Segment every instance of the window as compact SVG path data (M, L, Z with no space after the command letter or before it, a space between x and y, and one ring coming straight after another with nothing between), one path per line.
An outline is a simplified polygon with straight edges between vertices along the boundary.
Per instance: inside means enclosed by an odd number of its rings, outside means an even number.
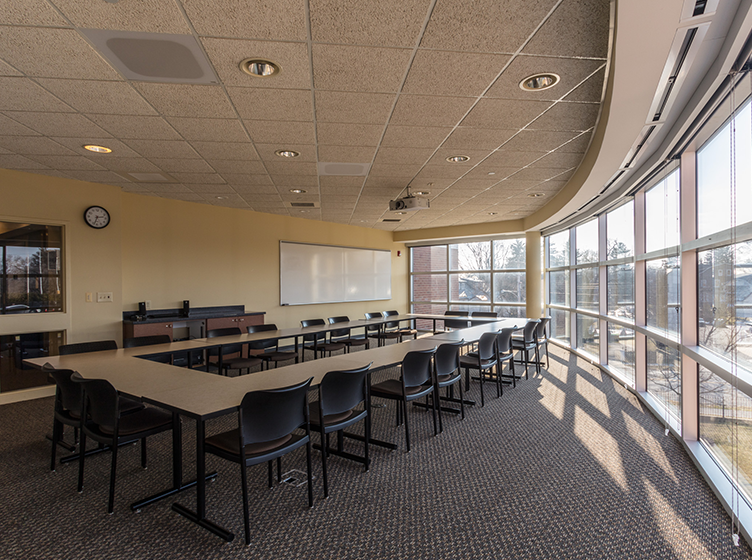
M646 268L647 325L664 331L668 335L678 339L680 323L680 268L678 256L647 261Z
M679 170L677 169L645 193L646 247L647 252L653 251L678 245L680 240L679 205L680 201L679 192Z
M679 419L681 415L681 381L680 356L677 350L661 342L648 337L647 342L647 389L659 402L665 406L669 413Z
M550 309L549 311L552 319L550 324L551 326L551 337L559 340L568 344L571 344L571 315L569 311L557 309Z
M23 359L38 358L58 354L58 348L63 339L63 331L31 333L16 335L6 335L0 336L0 392L6 392L47 385L51 383L46 372L24 364Z
M577 308L584 309L597 312L599 308L599 286L598 267L589 267L576 270L576 300Z
M576 347L581 350L597 358L599 354L599 319L588 316L577 314L576 316L577 326L576 330L577 334L577 342Z
M0 314L36 313L43 312L59 312L63 310L64 292L62 268L62 227L0 222L0 246L2 262L0 273Z
M548 247L549 267L551 268L565 266L569 266L570 262L570 254L569 250L570 240L570 236L569 231L564 231L548 237Z
M635 379L636 356L635 355L635 331L612 323L608 323L608 364L611 370L616 372L626 379L632 385L634 385Z
M606 258L609 260L634 256L634 203L630 201L607 214L607 235Z
M559 271L553 271L549 273L549 289L550 303L565 306L570 306L570 272L567 270L561 270Z
M592 220L575 228L576 242L576 264L599 262L598 239L599 239L598 220Z
M635 318L634 285L634 263L607 266L607 312L609 316L616 317L628 321L633 322Z

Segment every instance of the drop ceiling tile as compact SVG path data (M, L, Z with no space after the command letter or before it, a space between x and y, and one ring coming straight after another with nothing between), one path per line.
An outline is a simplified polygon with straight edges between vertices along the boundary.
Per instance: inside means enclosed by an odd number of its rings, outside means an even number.
M125 192L141 194L147 194L151 192L140 184L134 183L114 183L109 183L114 186L118 186Z
M428 96L418 95L400 95L394 110L390 123L412 126L454 126L459 122L475 101L473 98Z
M72 170L67 172L70 176L81 181L83 181L108 184L114 182L122 182L123 177L113 172L104 170L105 171L89 170Z
M325 204L330 205L354 205L358 199L358 195L326 194L328 195L322 194L320 198L323 206Z
M567 169L579 166L583 156L583 154L577 153L571 153L555 151L536 161L534 166L544 168L556 168Z
M568 101L575 101L596 103L600 103L603 95L603 85L605 73L605 63L603 68L589 78L572 92L564 98Z
M262 194L264 193L255 193L251 199L249 196L249 200L257 204L266 204L271 203L280 204L282 201L281 197L276 193ZM245 191L237 191L242 196Z
M604 64L603 61L597 60L550 57L526 56L521 55L516 57L484 97L495 98L555 101L564 96ZM553 73L560 76L560 82L551 88L539 91L529 91L521 89L519 85L522 80L533 75L542 73Z
M320 203L320 198L318 193L314 193L298 194L289 192L289 190L282 190L279 194L280 199L285 202L313 203Z
M326 145L324 146L319 146L319 160L325 162L356 163L371 163L374 157L376 151L374 147L352 146L338 146Z
M215 170L203 159L189 158L158 158L149 156L149 160L161 170L167 173L180 172L210 173Z
M243 142L209 142L195 141L190 144L202 157L209 159L242 160L255 160L259 159L259 155L257 154L253 144L249 141Z
M452 131L452 127L438 127L404 126L390 124L387 129L382 142L382 147L436 148Z
M36 155L28 157L48 167L59 170L95 170L102 171L104 168L96 163L82 156L70 155L71 156L51 155Z
M297 151L300 155L290 160L296 162L316 162L316 149L315 145L307 145L287 143L283 145L278 143L270 144L262 144L258 143L254 145L260 157L265 161L276 163L288 162L288 158L276 155L275 152L281 149L288 150Z
M533 0L521 3L514 0L479 0L473 2L471 10L465 2L439 1L434 9L422 40L421 47L462 51L514 53L535 29L555 4L557 0Z
M153 115L157 112L126 82L108 82L85 80L40 79L37 81L47 90L64 101L77 110L83 113L97 113L121 115ZM44 110L57 111L52 106Z
M201 184L205 185L214 184L224 184L225 180L219 174L213 173L202 173L180 172L173 172L172 176L180 182L190 186L192 184Z
M139 184L148 188L150 192L156 193L162 196L175 193L192 193L191 189L185 185L181 184L147 183L139 183Z
M511 58L507 55L466 53L420 49L414 59L402 91L411 94L421 94L474 97L481 95L494 80Z
M137 157L140 155L134 151L121 141L111 137L98 138L96 137L52 137L53 140L76 153L90 158L94 161L111 157ZM112 149L112 153L108 154L97 154L84 149L83 146L89 144L100 145Z
M463 171L464 172L477 165L490 155L490 150L461 150L446 148L443 147L438 149L431 159L428 163L428 165L445 167ZM470 158L467 162L449 162L446 158L455 156L466 156Z
M442 147L456 151L460 151L471 149L486 149L490 151L499 147L511 138L518 130L490 129L477 128L462 126L456 128L443 144Z
M544 111L552 105L548 102L493 99L485 98L480 100L468 115L462 122L462 126L471 126L481 128L520 129L529 123Z
M237 194L229 194L220 198L215 196L205 195L204 196L208 203L212 205L230 208L240 208L249 209L251 208L249 204Z
M537 167L529 167L519 171L519 172L513 175L514 180L522 180L545 181L561 174L567 171L566 169L560 169Z
M255 8L251 8L246 0L224 0L220 10L212 0L183 0L182 3L188 16L199 35L204 36L261 39L306 41L307 37L305 5L305 0L276 0L271 4L262 4Z
M256 195L271 196L279 197L277 189L272 185L248 185L233 183L229 183L233 188L237 192L245 197L247 195L250 199L251 195L255 197ZM223 175L223 177L227 177Z
M180 136L162 117L154 116L116 115L94 114L87 116L94 122L109 133L118 138L133 139L171 140L179 140ZM76 134L81 136L84 134Z
M189 187L192 191L201 194L209 195L220 194L218 195L227 194L236 194L233 188L226 184L190 184Z
M200 157L188 142L182 141L135 139L128 139L123 141L136 152L140 155L149 158L185 158L187 159Z
M195 141L204 141L213 142L217 141L234 142L244 142L248 140L248 136L239 121L235 119L196 118L174 117L167 117L166 120L182 137L190 142Z
M599 110L599 105L595 104L575 103L562 102L557 104L551 109L530 125L530 128L534 130L577 131L584 131L594 126Z
M48 138L40 136L22 136L16 137L4 136L0 136L0 146L22 155L75 155L75 153L58 143Z
M285 121L310 121L312 117L312 98L310 90L292 90L264 88L258 89L231 87L227 90L238 112L243 119L252 119L262 117L266 119Z
M159 33L190 34L191 30L176 3L166 2L159 0L140 0L136 2L92 2L88 0L54 0L55 5L71 20L76 27L95 29L109 29Z
M241 186L252 188L258 188L262 186L268 186L273 189L273 183L270 176L266 174L259 174L255 175L253 174L231 173L221 173L225 180L237 188Z
M381 138L384 129L383 125L357 124L323 123L317 124L318 145L357 146L377 146Z
M360 195L361 189L360 187L323 187L323 185L320 189L321 196L332 197L344 196L345 197L356 197L356 198Z
M243 122L248 130L252 138L255 143L267 143L265 144L278 143L315 144L315 139L314 126L312 121L304 122L292 122L253 120L244 120Z
M581 134L569 142L560 146L556 151L563 152L584 153L587 149L591 139L592 134L592 130Z
M0 61L0 76L24 76L21 72L13 68L13 67L1 60Z
M0 20L5 25L22 25L35 26L68 27L69 23L55 10L51 4L44 0L25 0L21 2L10 0L0 1Z
M264 174L268 172L261 161L227 160L215 160L214 159L206 161L216 171L221 174L225 173L246 174Z
M30 77L45 77L111 80L121 80L122 78L90 45L77 31L72 29L21 27L0 27L0 49L4 60Z
M265 165L269 173L273 177L277 175L302 175L317 176L317 167L315 162L300 162L292 161L274 162L266 161Z
M202 42L217 73L224 84L228 86L248 87L252 88L301 89L310 88L311 82L308 50L305 43L237 40L229 39L203 38ZM240 62L248 58L256 58L272 61L279 65L281 72L271 77L256 77L243 72L239 66Z
M527 130L520 131L503 146L502 151L524 151L547 152L551 151L574 138L576 134L575 132L564 131L560 132L554 131Z
M315 95L316 101L316 117L318 122L384 124L387 120L391 111L394 100L394 94L374 93L359 93L324 91L316 91Z
M415 181L421 181L438 182L435 180L455 180L457 179L468 171L468 167L454 165L432 164L424 166L415 177Z
M516 167L520 168L526 166L547 154L544 152L522 151L501 150L494 153L483 162L485 166L492 167L497 166L501 168L507 168Z
M399 188L400 190L410 183L411 175L401 177L399 176L371 176L366 179L365 183L360 182L365 188L376 189L388 189Z
M378 164L373 164L370 170L369 177L383 176L388 177L402 177L413 176L420 170L421 166L420 164L390 164L376 163Z
M0 77L0 110L67 112L73 112L72 108L29 79L20 77Z
M134 157L130 158L126 157L105 157L100 158L86 158L94 162L99 166L108 169L112 171L121 172L146 173L159 172L160 168L153 163L144 158Z
M221 86L203 85L196 85L138 82L133 85L161 114L167 116L200 117L210 116L214 118L234 118L236 115Z
M373 163L382 164L406 164L423 165L428 161L434 151L432 148L382 147L379 150Z
M319 90L367 92L397 92L402 82L402 78L409 62L412 52L408 49L403 49L334 45L324 45L314 44L312 50L314 87Z
M166 198L188 202L195 202L200 203L204 202L204 198L201 195L189 192L166 193L162 192L158 195L163 198Z
M281 174L271 173L271 179L274 185L278 187L293 188L318 188L318 177L314 174L305 175L287 174Z
M16 115L24 115L27 113L19 112L6 112L10 116L0 115L0 136L39 136L40 134L34 130L10 118ZM36 113L28 113L32 115Z
M8 112L6 115L44 135L49 136L89 136L102 138L109 136L107 132L82 115L73 113L25 112ZM0 134L8 134L4 126L0 126Z
M606 0L563 0L556 10L525 47L523 52L530 54L581 57L599 57L604 59L607 55L609 34L610 2Z
M539 181L531 180L508 179L493 187L508 196L512 196L514 193L518 193L534 187L539 184Z
M364 177L354 176L322 176L318 178L322 188L358 188L362 187L364 181Z
M0 154L0 168L11 169L31 170L46 169L46 166L38 162L22 156L13 154Z

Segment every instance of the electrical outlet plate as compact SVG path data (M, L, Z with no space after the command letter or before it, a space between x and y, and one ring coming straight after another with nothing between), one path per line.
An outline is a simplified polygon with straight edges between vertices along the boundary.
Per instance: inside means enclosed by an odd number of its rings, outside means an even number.
M145 306L147 310L150 310L151 308L151 301L149 300L145 300Z
M113 293L111 292L97 292L97 301L98 303L107 302L112 302L113 300Z
M93 302L93 293L89 292L85 293L85 301L91 303L89 302Z

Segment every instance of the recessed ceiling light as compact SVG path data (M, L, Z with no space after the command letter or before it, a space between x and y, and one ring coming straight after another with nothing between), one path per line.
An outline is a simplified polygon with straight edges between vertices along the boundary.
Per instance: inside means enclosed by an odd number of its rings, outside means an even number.
M290 191L291 193L300 194L306 193L308 191L301 189L290 189Z
M539 91L548 89L555 86L560 81L560 77L556 74L550 73L543 73L530 76L522 80L519 84L520 88L526 91Z
M428 191L416 191L412 194L416 195L423 196L429 195L431 193Z
M537 198L544 197L545 195L545 193L539 192L537 193L533 193L526 195L530 198Z
M281 68L276 63L262 59L250 58L244 60L239 64L242 71L252 76L265 78L277 75L281 72Z
M488 214L492 216L499 214L496 212L489 212Z
M226 196L216 196L215 198L219 200L223 200L229 198Z
M112 149L103 146L95 145L84 145L83 148L87 150L92 152L105 154L107 153L111 153Z
M457 155L453 156L446 157L446 161L453 163L464 162L469 161L470 157L469 156L461 155Z
M300 153L296 151L290 150L277 150L276 152L275 150L275 155L282 157L292 158L297 157L301 154Z
M495 172L488 172L488 175L491 176L495 175Z
M407 214L405 213L407 212L399 211L401 212L396 212L396 214L403 215Z
M299 210L300 213L306 213L309 211L307 210Z

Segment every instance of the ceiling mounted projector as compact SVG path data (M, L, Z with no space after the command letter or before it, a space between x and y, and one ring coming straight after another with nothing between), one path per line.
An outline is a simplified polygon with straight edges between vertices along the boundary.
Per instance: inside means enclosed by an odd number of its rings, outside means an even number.
M413 211L430 208L430 201L426 198L420 198L413 196L410 192L410 187L407 187L407 196L389 201L389 207L390 211Z

